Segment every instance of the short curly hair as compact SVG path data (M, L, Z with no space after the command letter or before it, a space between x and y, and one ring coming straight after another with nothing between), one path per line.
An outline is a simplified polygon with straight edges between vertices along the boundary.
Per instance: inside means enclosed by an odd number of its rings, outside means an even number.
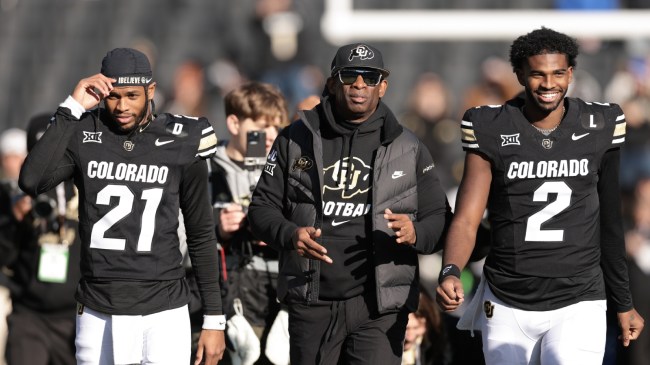
M542 29L537 29L525 35L518 37L512 44L510 50L510 62L514 70L521 69L528 58L537 55L554 53L565 54L568 60L569 66L574 67L577 65L576 58L579 53L579 46L575 39L564 34L545 27L540 28Z

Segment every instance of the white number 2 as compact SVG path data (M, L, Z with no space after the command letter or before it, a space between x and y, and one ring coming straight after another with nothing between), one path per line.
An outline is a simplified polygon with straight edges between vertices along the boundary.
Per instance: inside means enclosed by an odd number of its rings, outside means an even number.
M90 247L92 248L112 250L125 250L126 239L117 238L110 238L104 237L105 232L122 219L132 212L134 199L134 195L128 187L124 185L108 185L98 193L96 203L102 205L109 205L112 197L119 198L117 205L103 216L100 220L95 223L92 229ZM150 251L155 225L155 214L160 203L162 196L163 189L159 188L153 188L142 191L141 199L146 200L146 204L142 216L141 230L139 236L137 247L137 251Z
M554 193L558 194L556 200L547 205L540 211L534 214L528 218L525 239L525 241L563 241L564 230L559 229L553 230L542 230L541 225L569 207L572 193L572 190L563 182L544 182L535 192L533 196L533 201L538 202L547 202L549 194Z

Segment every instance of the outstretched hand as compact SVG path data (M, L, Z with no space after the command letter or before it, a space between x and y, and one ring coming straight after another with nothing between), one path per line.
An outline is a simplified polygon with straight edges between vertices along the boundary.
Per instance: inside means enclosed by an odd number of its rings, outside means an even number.
M107 96L113 88L112 83L116 81L115 79L107 77L100 73L80 80L76 86L71 96L87 110L91 109L99 104L102 98Z
M317 243L314 239L321 236L321 229L312 227L300 227L295 230L292 236L292 241L298 255L306 258L323 261L330 264L333 262L331 258L326 255L327 251L324 247Z
M385 209L384 218L388 220L388 227L392 229L397 237L396 242L399 244L415 245L417 239L414 225L408 215L404 214L395 214L389 209Z
M621 335L619 337L625 347L629 346L631 340L637 340L644 327L644 320L635 309L631 310L626 312L618 313L618 320L621 331Z

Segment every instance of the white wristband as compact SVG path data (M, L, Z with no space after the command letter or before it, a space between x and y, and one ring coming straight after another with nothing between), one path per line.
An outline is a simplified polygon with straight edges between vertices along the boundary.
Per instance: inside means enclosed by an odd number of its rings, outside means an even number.
M215 330L225 330L226 326L226 315L203 315L203 322L202 329Z
M71 113L75 118L79 119L84 112L86 111L84 107L71 96L68 96L66 100L62 103L60 105L61 107L65 107L69 109Z

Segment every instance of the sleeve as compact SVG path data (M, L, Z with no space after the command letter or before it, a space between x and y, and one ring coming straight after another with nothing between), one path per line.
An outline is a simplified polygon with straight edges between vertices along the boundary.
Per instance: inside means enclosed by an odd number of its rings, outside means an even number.
M210 157L216 152L217 146L217 138L212 126L205 117L199 118L200 133L201 133L198 146L196 153L196 157L200 159L205 159Z
M626 123L625 116L622 111L618 105L614 104L614 108L612 108L616 111L615 120L615 127L613 132L612 141L612 146L619 146L623 144L625 140L626 132Z
M32 196L38 195L55 187L61 182L73 176L75 168L74 160L68 148L75 131L75 126L83 112L83 107L69 96L58 108L47 130L28 155L21 169L19 185L24 192Z
M198 286L204 311L208 315L217 315L222 314L222 307L219 280L219 268L217 246L208 191L208 183L207 165L201 161L196 161L185 168L180 193L180 204L183 215L186 232L188 251Z
M618 179L619 171L619 149L613 149L604 154L599 175L598 188L600 207L601 251L601 265L608 292L617 312L624 312L633 308L630 290L625 249L624 234L620 201L620 191Z
M417 220L414 224L417 239L415 245L416 250L422 254L429 254L442 249L445 235L451 222L452 215L450 206L437 176L432 158L429 152L421 142L417 158L417 181L418 203L418 215Z
M264 170L257 184L253 194L247 217L252 231L255 236L277 250L288 250L293 249L291 236L299 226L285 218L284 198L286 190L286 175L289 138L288 137L290 131L294 125L289 128L285 128L275 141L271 151L268 156Z
M461 138L462 146L463 150L468 151L479 151L479 146L478 142L474 128L474 123L471 116L471 110L467 110L464 115L461 121Z

